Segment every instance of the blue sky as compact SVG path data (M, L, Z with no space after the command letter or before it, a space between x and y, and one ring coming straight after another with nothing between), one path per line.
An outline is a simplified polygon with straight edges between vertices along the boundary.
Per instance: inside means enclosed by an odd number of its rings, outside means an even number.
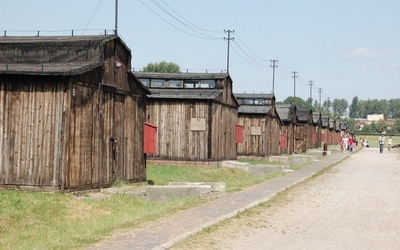
M118 25L118 32L132 52L132 65L137 71L151 62L167 61L177 63L182 71L197 72L220 72L227 69L227 34L223 30L233 30L230 50L229 71L234 83L234 92L259 93L271 93L273 73L270 60L278 60L275 76L274 91L278 102L295 94L305 100L310 96L309 80L313 80L312 99L323 102L328 99L345 98L350 104L353 96L358 96L359 100L400 98L400 1L396 0L253 0L206 0L198 1L176 0L119 0ZM19 35L34 36L39 29L41 35L68 35L73 28L75 35L99 34L115 28L115 0L0 0L0 32L6 30L8 35ZM298 72L295 85L292 71Z

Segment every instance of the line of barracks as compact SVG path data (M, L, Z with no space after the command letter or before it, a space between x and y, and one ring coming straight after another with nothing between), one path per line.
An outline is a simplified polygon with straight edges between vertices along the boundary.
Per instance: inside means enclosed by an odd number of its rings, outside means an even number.
M311 110L298 109L292 105L276 105L274 94L233 94L233 81L228 73L151 73L131 71L131 51L117 35L100 35L96 36L74 36L30 37L0 36L0 188L7 189L17 188L39 190L69 191L112 186L114 180L138 182L146 181L146 162L175 162L215 166L223 160L236 160L238 156L257 157L305 152L309 149L338 143L341 135L346 129L346 124L334 121Z

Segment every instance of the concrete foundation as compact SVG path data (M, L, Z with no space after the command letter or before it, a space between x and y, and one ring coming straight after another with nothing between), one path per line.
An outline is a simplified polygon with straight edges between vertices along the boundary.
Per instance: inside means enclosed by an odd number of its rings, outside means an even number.
M189 185L178 185L176 186L150 186L146 187L146 196L149 201L163 202L179 198L187 198L191 197L198 198L211 197L211 187L208 185L189 186Z
M225 192L226 188L226 184L223 182L171 182L167 185L172 186L189 186L193 187L202 186L210 186L211 192Z
M289 167L288 166L276 165L267 165L263 164L251 165L248 163L239 162L235 161L223 161L221 165L222 167L233 168L237 168L247 172L252 175L262 175L266 174L279 172L283 172L285 168Z

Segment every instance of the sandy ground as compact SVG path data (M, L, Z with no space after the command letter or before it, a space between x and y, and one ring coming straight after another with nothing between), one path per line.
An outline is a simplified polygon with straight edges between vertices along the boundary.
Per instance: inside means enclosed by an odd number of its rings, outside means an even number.
M320 175L299 185L278 197L274 202L258 207L207 232L203 232L173 247L172 249L334 249L400 249L400 154L399 149L394 149L389 153L386 148L382 155L377 148L366 148L352 154L349 158Z

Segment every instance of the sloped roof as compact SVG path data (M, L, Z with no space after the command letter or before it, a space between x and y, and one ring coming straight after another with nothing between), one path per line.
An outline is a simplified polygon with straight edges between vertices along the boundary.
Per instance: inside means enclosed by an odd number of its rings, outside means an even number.
M274 95L272 94L266 94L256 93L252 94L244 93L234 93L235 97L238 99L250 98L255 99L270 99L274 98Z
M327 116L321 116L321 126L324 127L329 127L330 123L329 122L329 117Z
M309 122L309 119L312 118L312 114L311 113L312 111L308 109L297 109L296 114L297 117L300 122Z
M50 64L0 64L0 75L3 74L12 75L16 74L31 75L78 75L89 71L95 68L104 66L102 62L96 62L92 63L84 63L78 64L68 63L62 64L64 63Z
M312 115L313 119L313 123L316 124L320 123L321 113L317 112L313 112Z
M228 73L169 73L147 72L133 72L133 73L137 78L162 79L186 80L202 80L223 79L230 76L229 75Z
M171 89L165 88L167 89L148 89L151 93L147 96L151 99L187 99L208 100L213 100L217 98L224 91L221 89Z
M238 113L255 114L267 114L272 108L272 106L268 105L262 105L258 106L254 105L241 105L238 110Z
M331 129L335 129L335 121L333 120L329 120L329 128Z
M282 121L291 121L292 119L292 117L295 111L295 107L293 105L289 104L277 104L276 106L276 110L278 114Z
M70 75L81 74L97 67L103 66L102 49L102 45L106 42L115 39L120 39L115 35L99 35L97 36L56 36L32 37L6 36L0 37L0 74L48 75ZM130 49L125 45L128 51Z

